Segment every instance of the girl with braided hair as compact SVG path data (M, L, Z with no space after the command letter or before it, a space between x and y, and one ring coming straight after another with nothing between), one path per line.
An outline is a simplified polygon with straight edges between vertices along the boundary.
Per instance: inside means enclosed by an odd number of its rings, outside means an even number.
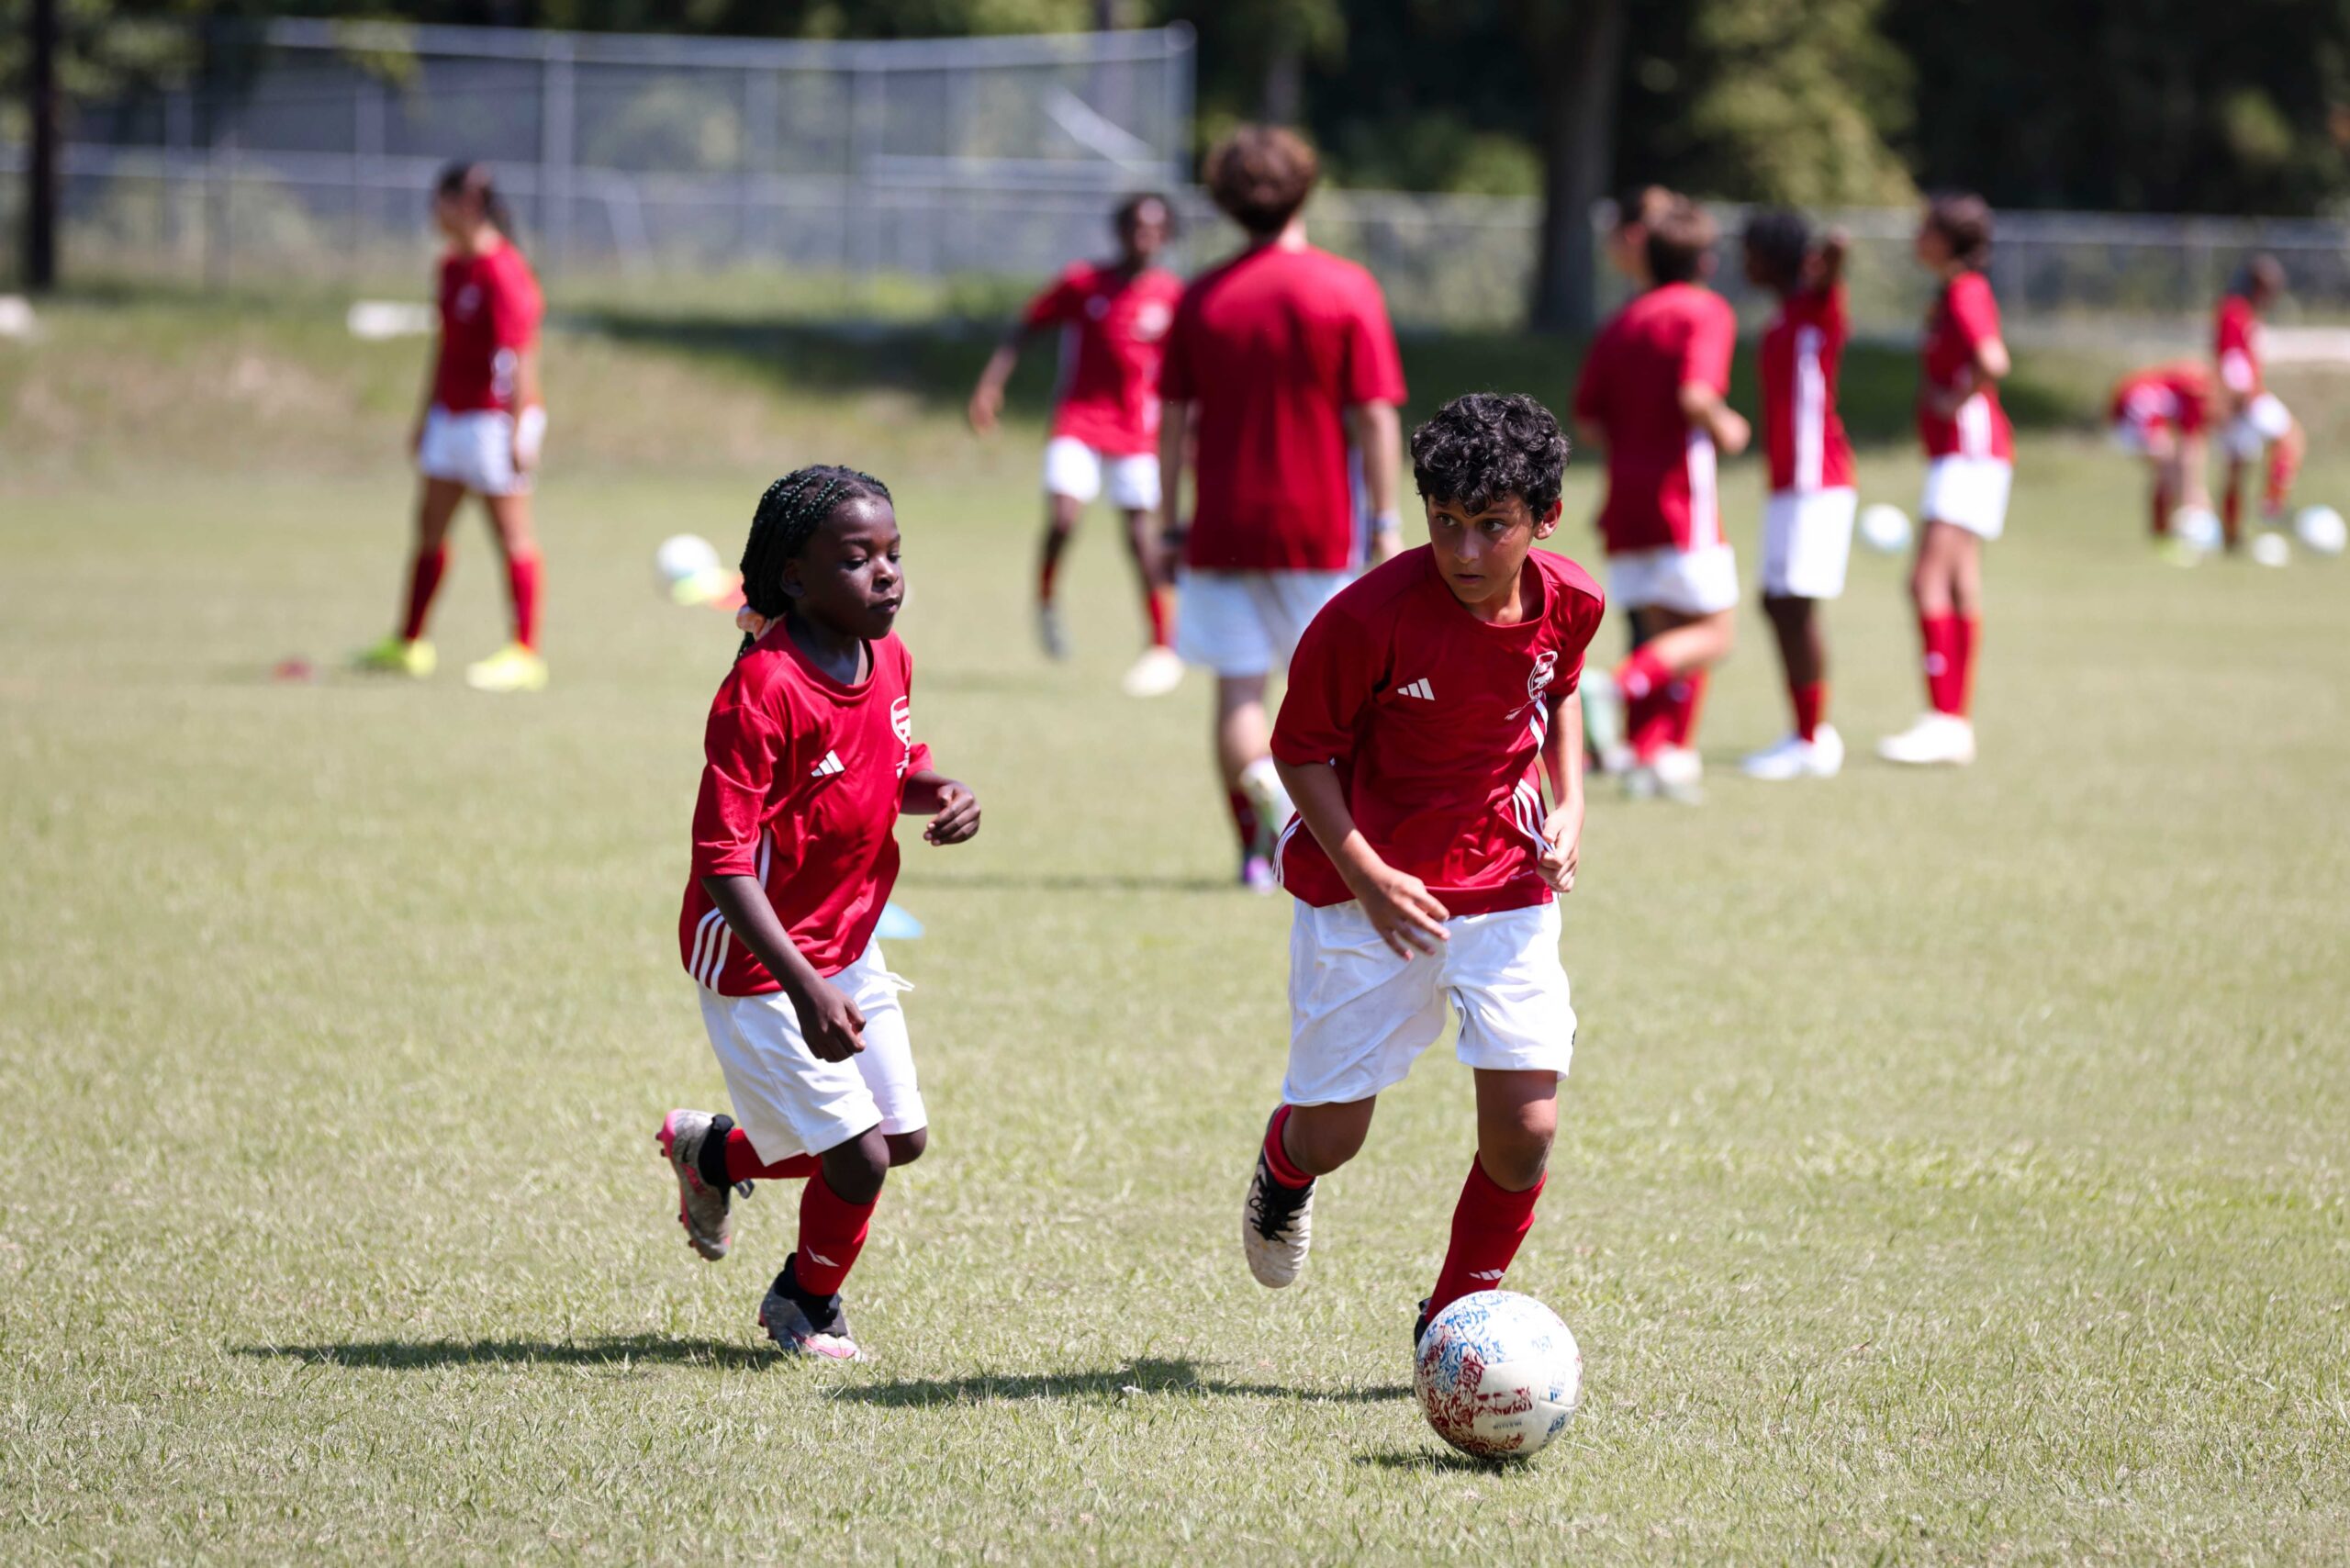
M898 994L909 986L889 970L874 934L900 867L893 825L900 813L931 817L923 840L939 846L970 840L981 817L971 790L933 769L930 748L912 740L910 655L891 630L904 597L900 533L888 488L873 476L837 465L804 467L775 482L759 500L742 560L744 642L711 705L679 936L682 961L698 984L704 1024L727 1081L733 1115L675 1109L655 1136L679 1185L679 1220L694 1250L714 1262L731 1247L730 1194L758 1179L804 1178L797 1246L764 1297L757 1321L785 1353L861 1360L841 1305L840 1288L862 1247L887 1171L924 1151L927 1125Z

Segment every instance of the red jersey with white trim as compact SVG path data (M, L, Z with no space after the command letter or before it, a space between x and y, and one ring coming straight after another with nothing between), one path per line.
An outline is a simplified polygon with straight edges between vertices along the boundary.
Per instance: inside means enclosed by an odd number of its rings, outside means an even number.
M1790 294L1762 336L1760 353L1761 399L1771 490L1806 492L1854 487L1856 479L1852 451L1841 420L1837 399L1841 356L1850 334L1845 287L1841 282L1824 289L1808 288Z
M2109 406L2109 419L2143 430L2172 427L2188 435L2202 431L2208 422L2210 394L2209 378L2199 364L2180 362L2136 371L2117 383Z
M780 984L737 940L700 883L706 876L755 876L792 941L820 974L834 975L856 959L869 944L899 871L900 855L894 834L908 776L930 767L929 748L912 740L910 655L894 633L870 645L871 673L858 687L845 687L814 667L779 621L733 666L719 688L705 728L705 760L693 822L691 866L679 926L681 961L700 984L728 997L773 992Z
M2222 385L2239 397L2249 398L2262 391L2264 384L2260 342L2260 322L2250 301L2242 296L2231 294L2222 298L2216 316L2214 353Z
M438 292L441 333L431 401L450 412L515 411L519 358L535 341L543 306L536 279L517 246L504 242L479 254L451 253L441 263Z
M1963 371L1974 364L1978 344L2001 337L1999 310L1986 277L1970 270L1951 280L1930 310L1921 351L1924 391L1932 395L1955 389ZM1952 416L1934 413L1921 395L1917 425L1929 458L1956 456L2013 462L2012 432L1995 386L1985 385L1964 400Z
M1699 383L1726 395L1736 333L1733 309L1719 296L1691 283L1673 283L1650 289L1626 305L1595 339L1581 373L1574 401L1575 417L1602 428L1607 451L1607 490L1597 524L1606 553L1612 555L1664 548L1689 551L1720 543L1721 536L1716 485L1716 453L1709 436L1690 425L1680 406L1680 388L1685 383Z
M1545 809L1540 758L1554 705L1577 689L1586 648L1601 624L1605 597L1581 566L1538 547L1524 565L1538 601L1517 625L1497 625L1478 620L1454 598L1425 545L1377 566L1343 590L1313 620L1299 643L1271 742L1272 754L1287 766L1333 765L1337 770L1356 824L1387 864L1421 879L1453 916L1548 903L1554 896L1538 868ZM1281 836L1279 865L1286 890L1309 905L1326 907L1353 899L1325 850L1297 818Z
M1181 295L1161 370L1160 391L1167 399L1196 404L1195 508L1185 549L1188 566L1209 570L1344 570L1356 561L1359 546L1343 411L1364 403L1401 404L1407 396L1399 354L1380 286L1361 266L1308 246L1265 245L1249 250L1194 280Z
M1022 321L1032 330L1056 325L1062 329L1062 367L1051 434L1079 441L1106 455L1129 456L1155 453L1159 421L1158 375L1166 339L1183 285L1173 273L1152 267L1130 277L1114 267L1081 262L1070 265L1026 307Z

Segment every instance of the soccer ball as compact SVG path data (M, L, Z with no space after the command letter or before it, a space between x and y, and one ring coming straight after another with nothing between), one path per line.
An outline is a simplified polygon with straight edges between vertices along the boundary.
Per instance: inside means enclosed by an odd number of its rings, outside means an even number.
M2290 562L2290 548L2285 536L2280 532L2263 531L2253 539L2250 547L2250 558L2257 565L2267 567L2284 567Z
M2222 527L2217 515L2207 508L2180 508L2174 513L2171 521L2171 534L2178 543L2199 553L2208 553L2219 549L2223 540Z
M681 534L666 539L657 548L654 566L660 588L675 602L683 605L707 603L724 589L726 575L714 545L698 535Z
M2343 553L2346 543L2350 543L2350 533L2341 514L2331 507L2316 506L2303 509L2295 518L2294 530L2303 545L2318 554L2337 555Z
M1887 503L1876 503L1863 509L1858 519L1858 532L1863 542L1871 549L1880 554L1892 554L1905 551L1911 543L1912 532L1909 518L1897 507Z
M1505 1291L1484 1291L1457 1299L1432 1320L1418 1344L1414 1385L1424 1414L1435 1433L1461 1452L1482 1459L1526 1459L1539 1451L1562 1430L1576 1410L1583 1373L1579 1348L1570 1329L1547 1306L1528 1296Z

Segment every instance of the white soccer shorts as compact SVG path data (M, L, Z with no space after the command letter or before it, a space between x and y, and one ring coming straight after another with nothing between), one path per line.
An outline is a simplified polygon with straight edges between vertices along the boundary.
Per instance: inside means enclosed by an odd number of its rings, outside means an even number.
M453 413L436 405L429 409L417 456L418 469L427 477L455 483L481 495L500 497L528 492L530 475L517 470L513 462L516 435L516 418L503 411L488 410ZM527 454L534 459L543 433L545 419L543 408L524 411L522 429Z
M1849 487L1809 491L1789 490L1770 494L1765 506L1761 584L1765 596L1831 600L1841 596L1846 581L1857 507L1857 492Z
M801 1152L821 1154L878 1126L886 1135L914 1131L928 1126L899 994L912 986L887 969L878 940L831 981L848 995L865 1017L864 1051L844 1062L822 1061L808 1048L794 1005L780 992L733 998L698 988L705 1025L728 1084L733 1114L763 1162L771 1163Z
M2001 459L1953 456L1937 457L1930 463L1919 505L1921 521L1938 521L1960 528L1988 541L2001 536L2013 476L2012 465Z
M1659 608L1694 616L1708 615L1735 608L1740 596L1734 549L1725 543L1685 551L1670 547L1610 555L1607 559L1607 598L1626 610Z
M1281 1098L1291 1104L1345 1103L1370 1098L1403 1081L1418 1055L1441 1036L1449 1011L1460 1018L1457 1059L1474 1069L1568 1072L1577 1025L1560 954L1561 917L1557 902L1452 919L1445 924L1451 938L1434 954L1401 959L1386 946L1358 902L1323 908L1296 903L1291 940L1292 1040Z
M1156 510L1160 498L1158 459L1156 454L1107 455L1072 437L1050 439L1044 453L1043 485L1046 493L1088 504L1102 493L1105 467L1111 503L1125 510Z
M1260 677L1287 663L1307 624L1351 579L1345 571L1286 570L1233 572L1184 569L1179 576L1176 647L1185 663L1210 667L1219 678Z
M2257 459L2265 444L2283 439L2292 429L2292 418L2287 407L2273 393L2264 392L2254 398L2241 415L2229 425L2225 440L2231 456L2242 462Z

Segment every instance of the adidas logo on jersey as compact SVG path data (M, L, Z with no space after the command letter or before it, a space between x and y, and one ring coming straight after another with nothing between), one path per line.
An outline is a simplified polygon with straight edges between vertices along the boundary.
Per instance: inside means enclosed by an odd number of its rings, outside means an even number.
M841 774L846 770L836 751L828 751L826 756L812 768L810 777L814 778L822 778Z
M1436 700L1430 681L1424 678L1400 688L1401 694L1406 696L1431 701Z

